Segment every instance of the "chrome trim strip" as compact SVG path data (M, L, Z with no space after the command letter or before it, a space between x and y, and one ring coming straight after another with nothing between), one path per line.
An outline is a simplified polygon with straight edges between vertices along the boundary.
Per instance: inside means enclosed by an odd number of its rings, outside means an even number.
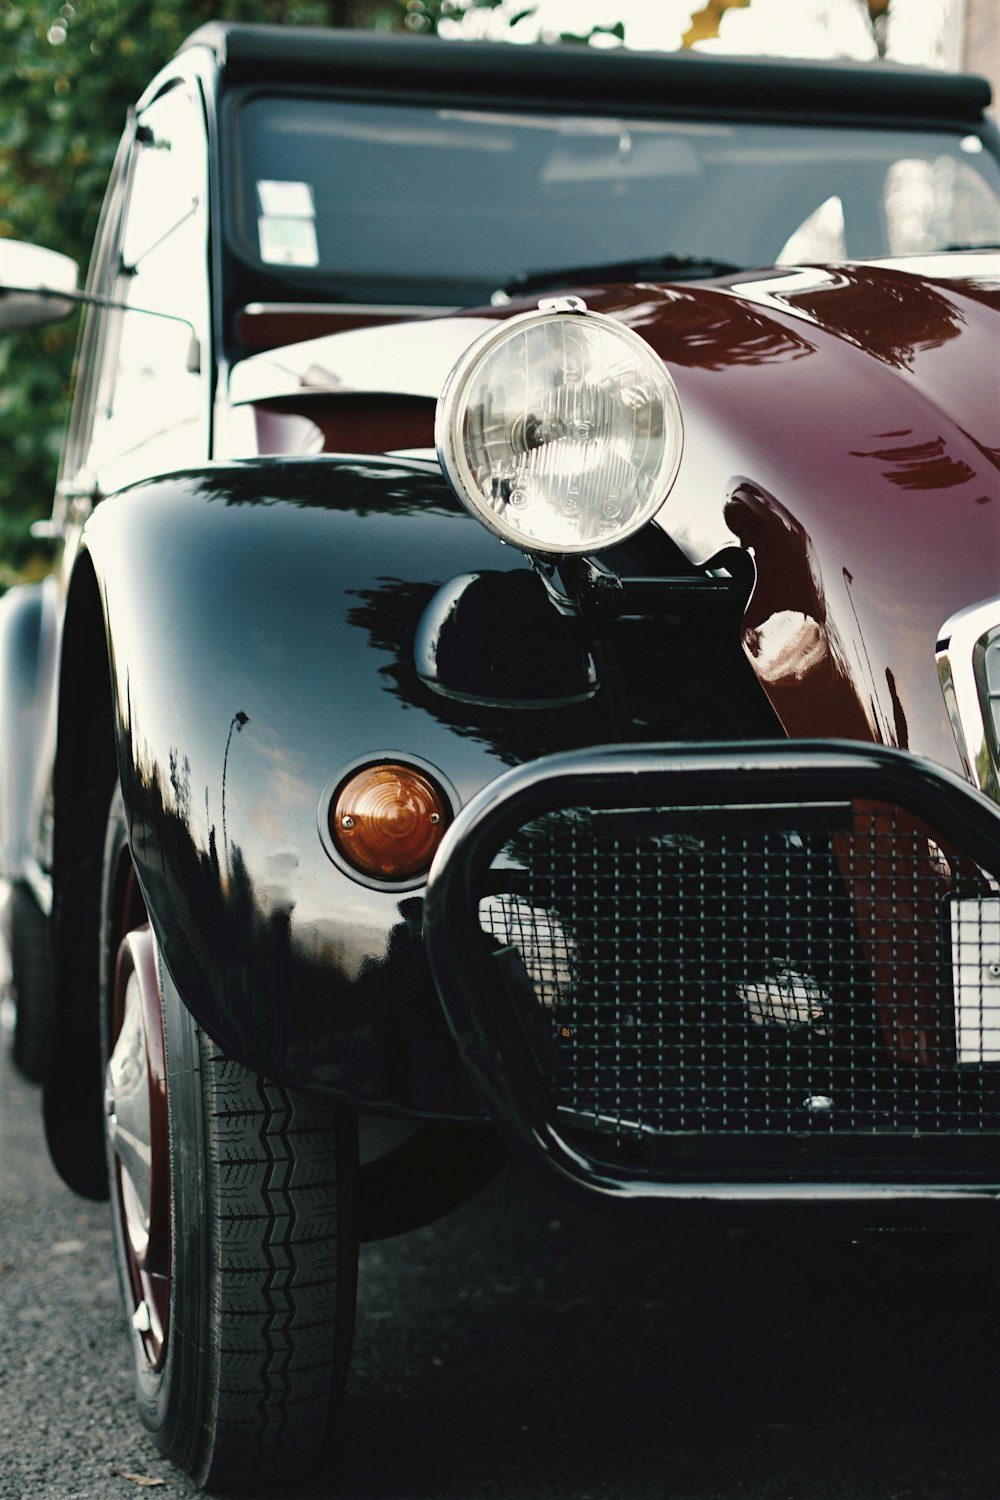
M981 698L975 659L984 652L991 635L1000 630L1000 597L979 602L955 613L941 627L936 648L936 657L939 680L960 755L969 780L983 792L1000 803L1000 770L990 743L986 722L986 706Z
M977 1201L1000 1202L1000 1186L996 1183L944 1183L929 1181L905 1183L823 1182L792 1183L784 1182L725 1183L703 1182L681 1183L641 1183L646 1203L683 1201L740 1204L797 1203L882 1204L930 1201L956 1204ZM592 1201L602 1200L609 1204L627 1201L631 1195L609 1193L598 1188Z
M447 316L460 311L458 306L444 305L377 303L348 303L251 302L243 307L240 314L252 317L271 315L364 315L413 318L424 317Z

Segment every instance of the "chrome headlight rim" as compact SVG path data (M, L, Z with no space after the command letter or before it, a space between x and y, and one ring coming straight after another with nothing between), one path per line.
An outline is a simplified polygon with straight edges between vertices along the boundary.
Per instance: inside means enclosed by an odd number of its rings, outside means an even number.
M453 366L438 399L435 422L435 448L444 475L464 507L495 536L525 552L546 556L593 555L615 546L641 531L661 508L676 480L684 449L684 427L680 400L673 378L653 348L633 328L611 316L589 309L584 301L574 296L541 300L536 308L503 320L473 342ZM662 412L665 437L661 457L648 498L627 521L616 525L611 535L574 540L550 540L529 534L499 519L484 497L466 453L463 430L466 403L471 386L491 357L521 331L561 321L602 327L631 352L653 378Z

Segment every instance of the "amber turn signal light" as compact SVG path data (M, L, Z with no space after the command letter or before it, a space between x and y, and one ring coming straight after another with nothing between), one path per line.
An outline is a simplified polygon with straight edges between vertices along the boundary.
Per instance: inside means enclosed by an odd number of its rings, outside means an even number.
M368 766L351 776L337 792L330 809L330 835L337 850L349 864L368 876L389 881L407 880L427 870L451 818L451 808L445 797L424 774L405 764L391 763Z

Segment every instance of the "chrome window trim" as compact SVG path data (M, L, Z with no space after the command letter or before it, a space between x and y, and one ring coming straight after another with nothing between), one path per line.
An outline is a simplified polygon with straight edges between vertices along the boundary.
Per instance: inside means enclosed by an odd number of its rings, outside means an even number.
M987 721L986 682L979 680L982 658L991 638L1000 632L1000 596L964 608L950 617L941 627L936 648L938 677L964 769L971 782L996 801L1000 802L1000 765Z
M426 304L409 304L358 302L274 302L252 301L240 309L243 315L254 317L266 315L330 315L359 316L363 315L407 318L434 317L454 314L461 310L458 306Z

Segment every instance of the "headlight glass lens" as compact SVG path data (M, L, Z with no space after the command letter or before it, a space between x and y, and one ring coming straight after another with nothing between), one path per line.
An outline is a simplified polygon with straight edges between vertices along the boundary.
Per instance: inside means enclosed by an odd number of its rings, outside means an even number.
M608 547L639 530L660 506L676 474L682 449L682 423L675 388L663 365L638 334L602 314L540 312L513 319L474 344L454 369L438 406L437 439L441 464L460 498L492 531L526 549L554 553L581 553Z

